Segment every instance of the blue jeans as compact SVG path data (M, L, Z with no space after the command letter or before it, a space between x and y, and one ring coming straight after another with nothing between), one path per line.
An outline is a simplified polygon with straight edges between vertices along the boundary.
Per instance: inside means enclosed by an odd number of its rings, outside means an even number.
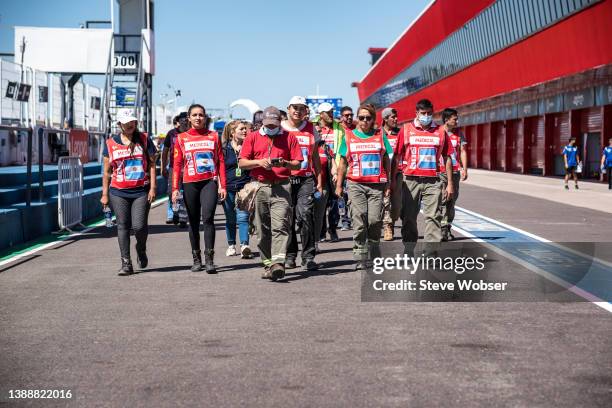
M236 225L238 225L240 242L243 245L249 245L249 213L245 211L239 210L235 207L235 201L236 191L227 191L227 196L223 203L223 207L226 217L225 229L228 245L236 245Z

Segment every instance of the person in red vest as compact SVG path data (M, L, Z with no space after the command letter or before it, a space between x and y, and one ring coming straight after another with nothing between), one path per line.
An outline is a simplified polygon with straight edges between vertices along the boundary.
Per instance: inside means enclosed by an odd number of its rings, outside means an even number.
M300 169L303 158L301 149L294 135L281 129L280 111L276 107L270 106L263 111L262 118L262 126L259 130L249 133L243 143L239 156L239 167L243 170L249 170L251 178L259 183L255 198L255 222L259 239L258 248L264 269L261 278L276 281L283 278L285 274L286 253L290 234L289 230L291 223L291 192L289 180L292 170Z
M146 245L148 234L148 215L151 203L156 199L156 172L155 165L157 150L151 139L137 129L138 120L129 109L118 111L118 121L122 132L106 140L103 151L104 163L104 171L102 196L100 201L104 207L110 203L116 216L117 232L122 264L119 275L126 276L134 273L130 255L130 231L134 230L138 265L142 270L148 266L148 258L146 252Z
M401 213L402 223L402 239L406 255L413 256L418 237L417 218L422 205L425 218L425 227L424 238L426 243L441 243L441 217L440 204L442 200L454 195L454 185L450 182L443 192L438 171L441 158L446 164L446 172L448 179L452 179L452 167L449 152L450 140L444 128L436 125L433 121L433 104L427 98L417 101L416 108L416 118L406 126L404 132L400 133L394 152L392 164L392 171L394 175L403 158L404 189L402 209ZM430 253L436 250L437 246L433 245L426 245L425 252Z
M403 178L402 171L401 162L394 176L390 178L392 185L391 194L384 199L383 232L383 237L384 241L392 241L394 234L394 226L395 222L399 217L402 204L402 188ZM382 112L382 123L381 130L387 137L392 148L395 148L399 134L404 129L397 126L398 121L397 112L394 108L386 107ZM391 161L393 157L391 153L390 157Z
M287 269L295 268L298 249L296 231L296 225L300 230L302 249L302 259L301 266L310 271L319 269L315 260L314 201L316 191L321 197L323 190L321 172L321 166L318 147L322 143L320 136L306 115L308 111L305 98L300 96L293 96L289 102L288 111L288 119L281 122L281 127L298 141L304 160L298 170L292 170L290 179L292 196L293 214L285 265Z
M353 251L356 261L355 270L362 270L370 267L374 258L380 257L380 240L382 224L383 196L389 193L390 156L392 149L386 136L382 132L374 130L374 125L376 118L376 110L372 104L363 104L357 109L358 121L355 130L347 129L345 137L341 142L338 151L340 157L336 187L336 193L340 198L343 193L343 186L345 175L348 180L347 185L349 199L351 203L351 215L353 227Z
M455 215L455 205L459 195L459 182L467 179L467 152L465 148L467 142L464 136L460 131L458 127L458 114L457 110L450 108L445 108L442 113L442 120L443 126L449 137L451 144L449 147L449 154L451 158L453 175L452 180L454 191L454 195L446 199L441 201L441 211L442 217L441 221L442 235L442 241L449 241L455 238L451 231L452 225ZM440 178L442 182L442 188L446 189L448 181L446 174L446 163L440 161Z
M184 199L189 221L189 235L192 252L193 262L191 270L195 272L202 270L199 229L201 216L204 229L205 257L205 271L210 274L217 273L214 263L214 252L215 236L214 215L216 210L218 199L222 200L226 199L226 184L225 163L219 136L216 131L211 131L204 125L207 121L205 109L202 105L194 104L188 108L188 117L191 127L188 131L180 134L177 138L174 149L172 198L175 203L179 198L179 187L182 175Z

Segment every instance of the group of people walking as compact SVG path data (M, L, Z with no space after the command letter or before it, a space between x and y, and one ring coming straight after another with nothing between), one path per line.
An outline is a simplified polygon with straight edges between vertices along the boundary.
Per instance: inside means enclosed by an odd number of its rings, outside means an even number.
M161 173L169 179L171 205L168 210L166 222L188 228L193 261L192 270L216 274L214 217L218 202L222 202L226 220L227 256L239 255L247 259L254 256L248 240L254 231L258 238L257 248L263 264L262 278L275 281L283 278L286 270L300 266L309 272L320 268L315 260L318 243L328 232L331 241L338 241L337 228L353 229L353 251L356 271L370 267L373 259L380 256L381 233L385 241L393 240L394 223L401 218L401 237L407 254L412 255L418 238L417 217L421 207L425 217L425 242L437 242L452 239L451 227L461 179L467 179L466 141L457 130L458 112L452 109L443 109L441 126L433 122L434 105L426 98L416 104L414 119L398 127L398 112L392 108L383 108L380 123L374 106L365 103L357 109L355 117L350 107L342 107L340 121L335 121L333 105L326 103L319 105L313 122L305 98L296 95L289 101L286 113L271 105L254 116L253 123L236 120L227 123L221 135L209 129L205 107L198 104L191 105L187 112L175 117L175 129L166 136L162 152ZM138 267L146 268L147 217L151 202L155 199L155 166L157 152L151 140L138 131L136 118L129 113L119 114L120 135L108 139L104 151L104 182L101 202L105 205L111 204L116 215L122 264L119 275L134 274L130 256L130 230L135 232ZM200 224L203 224L204 258L200 241ZM237 204L239 199L254 203L252 207Z

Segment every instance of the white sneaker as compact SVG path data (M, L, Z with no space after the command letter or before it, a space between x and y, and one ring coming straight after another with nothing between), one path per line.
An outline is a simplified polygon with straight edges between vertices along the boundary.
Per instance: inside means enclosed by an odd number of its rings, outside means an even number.
M242 259L250 259L253 257L252 252L249 246L244 244L242 245L241 246L241 253Z
M229 245L226 251L226 255L227 257L231 256L235 256L236 254L236 250L235 245Z

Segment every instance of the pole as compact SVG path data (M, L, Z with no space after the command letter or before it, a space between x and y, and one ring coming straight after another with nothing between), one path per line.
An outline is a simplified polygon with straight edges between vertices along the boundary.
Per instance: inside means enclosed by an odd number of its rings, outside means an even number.
M43 140L46 133L43 128L38 128L38 175L39 191L38 198L41 203L44 199L44 184L43 161Z
M32 173L32 135L32 128L29 128L28 132L27 143L27 177L26 200L26 206L29 207L31 206L31 195Z

